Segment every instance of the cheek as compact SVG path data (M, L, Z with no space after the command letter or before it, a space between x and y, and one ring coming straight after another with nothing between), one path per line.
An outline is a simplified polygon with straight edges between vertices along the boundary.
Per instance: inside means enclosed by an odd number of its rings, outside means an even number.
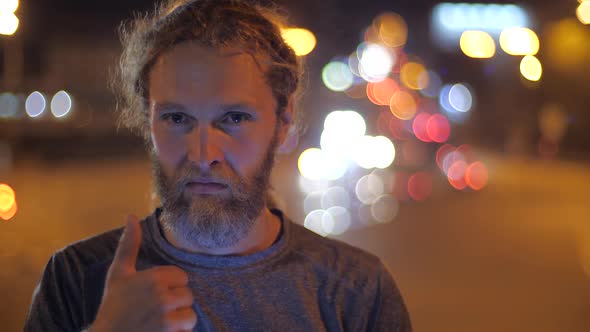
M185 152L183 140L172 136L163 129L156 127L152 127L151 133L151 137L154 153L162 165L166 169L174 169L181 161Z

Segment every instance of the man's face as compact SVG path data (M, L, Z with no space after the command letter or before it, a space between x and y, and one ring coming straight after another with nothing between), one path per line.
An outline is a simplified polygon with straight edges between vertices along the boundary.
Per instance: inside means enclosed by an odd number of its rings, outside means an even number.
M153 146L152 156L156 189L163 205L162 224L183 241L205 248L226 248L233 245L247 234L264 206L276 146L281 143L286 134L287 126L280 123L275 114L275 100L260 68L251 55L232 49L210 49L186 41L158 58L149 76L149 92L151 135Z

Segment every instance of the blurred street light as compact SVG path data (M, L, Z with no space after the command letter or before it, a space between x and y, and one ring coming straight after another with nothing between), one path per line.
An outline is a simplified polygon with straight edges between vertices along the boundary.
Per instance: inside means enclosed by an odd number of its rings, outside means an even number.
M584 24L590 24L590 1L585 1L581 2L577 9L576 13L579 20Z
M18 8L19 4L19 0L0 0L0 34L7 35L13 35L18 28L19 23L19 19L15 16L15 12Z

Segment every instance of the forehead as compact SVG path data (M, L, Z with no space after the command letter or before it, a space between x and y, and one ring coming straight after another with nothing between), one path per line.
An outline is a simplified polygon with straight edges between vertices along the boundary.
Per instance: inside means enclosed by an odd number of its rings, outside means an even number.
M273 103L272 91L266 82L263 70L258 62L251 54L235 48L212 48L201 46L193 42L184 42L159 56L149 74L149 98L156 101L170 101L184 103L214 103L258 101L264 100L268 103Z

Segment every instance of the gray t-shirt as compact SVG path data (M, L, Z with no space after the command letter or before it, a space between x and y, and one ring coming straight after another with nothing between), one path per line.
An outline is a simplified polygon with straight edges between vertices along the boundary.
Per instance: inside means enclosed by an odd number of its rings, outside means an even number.
M279 210L273 210L282 220L281 234L273 245L265 250L247 256L220 256L193 254L175 248L163 236L158 220L160 209L142 221L143 236L136 269L141 270L160 265L177 265L189 274L189 286L193 291L195 300L193 307L199 319L194 331L411 331L410 319L401 295L388 271L377 257L341 242L319 236L289 220ZM123 229L119 228L73 244L57 252L51 257L35 290L25 325L25 331L80 331L92 323L99 307L107 273Z

